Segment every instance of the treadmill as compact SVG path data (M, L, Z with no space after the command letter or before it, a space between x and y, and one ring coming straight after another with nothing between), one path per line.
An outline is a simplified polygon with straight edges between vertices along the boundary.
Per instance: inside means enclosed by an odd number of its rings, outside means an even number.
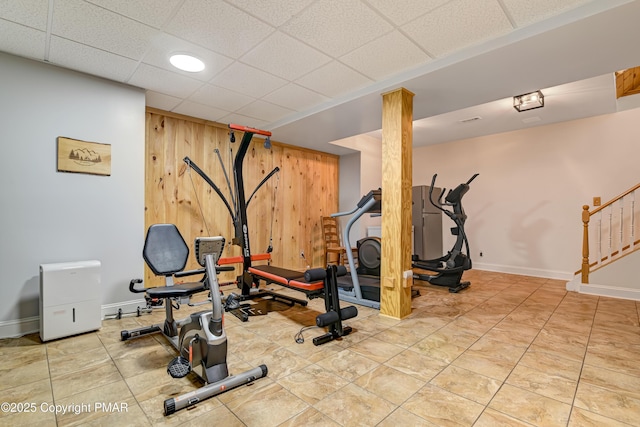
M355 266L353 254L351 250L350 231L355 222L366 213L375 214L381 214L381 189L371 191L362 198L354 209L350 211L337 213L330 215L333 217L338 217L352 215L343 230L343 244L348 250L346 251L350 269L350 274L338 277L338 293L341 300L377 309L380 309L380 275L360 274Z

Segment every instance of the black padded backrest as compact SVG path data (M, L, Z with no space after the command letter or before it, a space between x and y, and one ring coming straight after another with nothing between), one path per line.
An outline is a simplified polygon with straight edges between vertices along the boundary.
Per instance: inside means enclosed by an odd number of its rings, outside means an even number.
M174 224L154 224L148 229L143 250L143 258L154 274L164 276L171 275L184 269L188 259L189 253L189 249L178 229Z

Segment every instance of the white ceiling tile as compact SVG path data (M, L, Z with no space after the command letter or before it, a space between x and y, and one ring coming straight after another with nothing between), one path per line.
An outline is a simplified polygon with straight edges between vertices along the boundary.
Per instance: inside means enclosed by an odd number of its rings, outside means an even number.
M229 114L229 112L208 106L196 103L189 101L184 101L179 105L172 110L177 113L212 121L218 121L223 117Z
M158 31L150 27L99 7L79 0L55 1L52 33L61 37L73 40L78 42L137 60L141 59L149 44L151 37Z
M329 97L336 97L355 90L373 82L373 81L359 73L336 61L332 62L297 80L296 83Z
M439 57L474 44L478 44L491 38L495 38L512 30L511 24L497 1L493 0L455 0L403 26L405 33L432 55Z
M182 100L182 99L159 93L152 91L146 91L146 105L149 107L155 108L167 111L170 111L178 105Z
M52 35L50 45L49 61L54 64L64 67L84 72L90 74L122 82L126 80L136 68L137 62L130 59L54 36Z
M260 100L258 100L244 107L237 111L238 114L249 116L249 117L253 117L270 122L276 121L284 117L293 113L294 111Z
M180 74L171 72L144 64L140 64L128 83L132 85L152 90L161 93L173 96L185 98L190 95L202 85L202 82L184 76Z
M0 19L0 34L3 34L0 38L0 51L6 52L25 57L44 60L46 35L45 32L21 25Z
M277 27L283 24L297 14L307 6L313 2L313 0L226 0L230 3L256 17L267 22L272 25Z
M158 33L152 37L149 49L144 57L143 62L169 71L181 73L189 77L203 81L209 81L216 75L231 64L233 60L227 57L211 51L187 41L165 33ZM176 53L188 53L202 60L205 64L205 69L197 73L192 73L179 70L172 66L169 61L170 56Z
M219 122L225 124L237 124L245 126L252 127L256 129L264 129L269 123L269 122L255 118L243 115L236 113L232 113L225 116L220 119ZM258 136L257 138L263 138Z
M264 41L258 45L241 58L240 61L288 80L293 80L330 61L330 58L317 50L287 35L280 32L275 32Z
M375 80L381 79L404 70L429 61L430 59L422 50L398 31L394 31L365 45L355 50L340 58L340 60L365 75Z
M213 107L224 109L229 112L233 112L256 100L255 98L231 91L224 88L208 84L207 84L196 91L189 99L195 102Z
M219 53L235 58L242 55L270 34L275 29L244 12L230 5L219 0L186 0L176 15L166 27L167 31L177 36L193 42Z
M392 21L396 25L402 25L426 13L431 11L450 0L403 0L402 2L385 0L367 0L368 3Z
M47 23L49 2L41 0L2 0L0 3L0 16L4 19L34 28L42 31L46 30Z
M86 0L86 1L138 21L154 27L159 28L170 18L174 10L182 0L164 0L160 1L154 0Z
M522 27L545 19L587 3L593 0L530 0L526 1L516 0L503 0L503 3L518 27Z
M391 30L392 26L373 10L358 0L323 0L315 3L281 27L281 30L319 49L323 52L333 57L339 57L356 48L363 45L372 39L380 36Z
M226 69L211 81L212 84L222 87L256 98L260 98L270 92L286 84L286 81L277 77L247 65L236 62Z
M320 104L329 100L328 98L294 83L290 83L265 96L263 99L269 102L297 111L301 111Z

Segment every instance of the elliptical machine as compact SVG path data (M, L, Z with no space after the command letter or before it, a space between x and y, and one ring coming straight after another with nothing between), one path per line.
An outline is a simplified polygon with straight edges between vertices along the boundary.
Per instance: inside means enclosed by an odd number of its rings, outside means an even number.
M215 237L200 237L195 239L195 252L197 260L204 269L183 272L179 275L206 273L206 278L203 283L205 290L209 288L212 304L211 310L197 312L182 320L177 321L173 319L171 299L187 296L202 289L184 285L174 285L148 289L147 293L153 297L165 298L167 317L163 325L155 325L127 331L121 331L122 341L152 333L161 332L180 354L168 364L167 372L174 378L181 378L192 372L200 377L207 385L193 391L164 400L164 414L169 415L207 399L242 385L250 383L267 375L267 367L262 365L237 375L229 376L227 364L227 339L223 326L223 308L217 276L219 271L233 271L233 266L217 266L216 264L224 248L225 239L220 236ZM184 265L189 250L174 224L161 224L150 227L143 252L145 259L154 272L171 273L164 270L169 266ZM163 248L148 248L150 242L161 244Z
M469 185L479 174L475 173L466 183L459 184L455 189L449 191L443 203L442 198L447 188L443 188L436 203L433 198L433 189L435 185L437 174L433 175L429 193L429 199L432 205L444 213L457 225L451 229L451 234L457 236L456 241L452 249L445 255L439 258L430 260L420 260L414 255L412 262L413 268L426 270L438 273L434 275L414 273L414 279L425 281L433 285L444 286L448 287L450 293L456 293L470 286L470 281L461 281L463 272L472 268L468 239L464 229L464 225L467 218L461 203L462 198L469 190ZM452 207L447 210L443 207Z

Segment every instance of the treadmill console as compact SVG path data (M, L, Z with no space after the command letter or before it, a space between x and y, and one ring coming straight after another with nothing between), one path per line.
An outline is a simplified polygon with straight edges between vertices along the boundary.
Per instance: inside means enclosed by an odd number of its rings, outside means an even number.
M366 212L375 213L381 213L381 205L382 201L381 194L381 190L380 188L376 190L372 190L364 196L361 199L357 204L358 208L361 208L368 202L373 198L377 202Z

